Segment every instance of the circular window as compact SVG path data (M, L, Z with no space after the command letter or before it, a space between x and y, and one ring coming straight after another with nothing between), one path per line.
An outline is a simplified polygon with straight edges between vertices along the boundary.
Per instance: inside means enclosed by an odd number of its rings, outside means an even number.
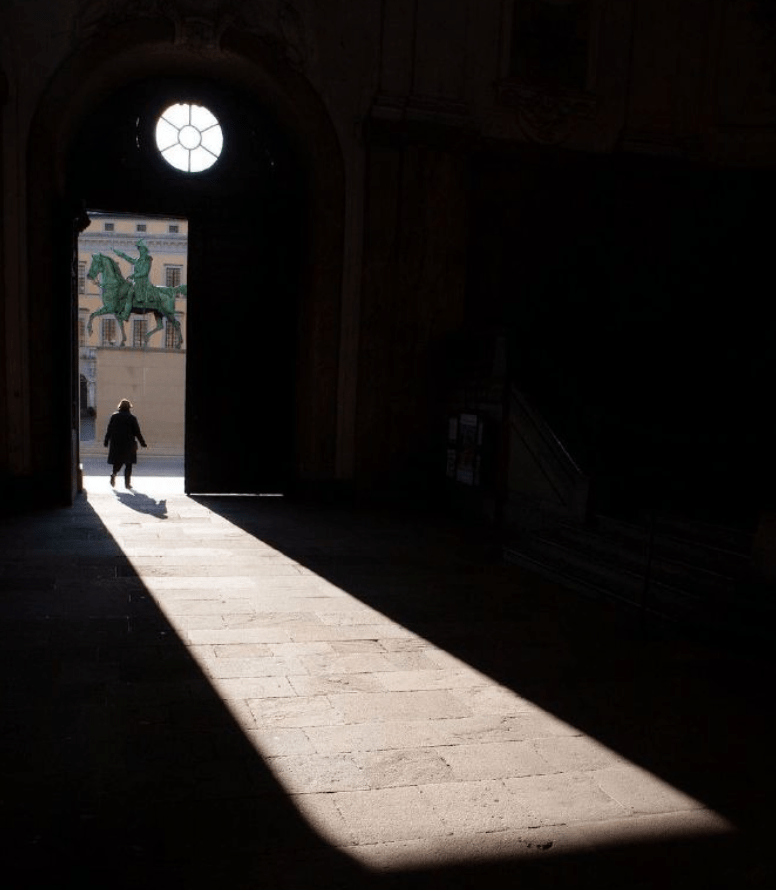
M175 168L185 172L201 172L211 167L221 154L223 143L223 135L221 127L215 116L204 106L187 103L180 103L168 107L159 117L156 127L156 144L164 159Z

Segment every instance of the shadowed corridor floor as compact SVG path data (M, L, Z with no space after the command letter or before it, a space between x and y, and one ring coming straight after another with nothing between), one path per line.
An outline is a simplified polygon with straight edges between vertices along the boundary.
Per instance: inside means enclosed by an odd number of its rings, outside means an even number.
M109 488L106 475L88 477L74 507L0 518L0 637L3 685L0 812L3 817L3 888L400 887L774 888L773 664L770 652L733 650L653 629L606 603L583 599L502 562L491 532L430 514L338 508L277 498L186 497L179 478L143 475L139 467L133 491Z

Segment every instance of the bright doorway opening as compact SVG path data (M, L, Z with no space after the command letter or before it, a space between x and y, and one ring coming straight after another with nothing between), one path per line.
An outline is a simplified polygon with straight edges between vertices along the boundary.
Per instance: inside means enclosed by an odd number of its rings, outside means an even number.
M80 458L84 477L91 477L89 488L108 486L110 473L104 439L108 421L122 399L130 400L148 448L140 451L134 479L140 489L142 477L168 478L183 487L185 448L185 405L188 296L187 271L188 243L188 219L89 210L90 223L78 238L78 345Z

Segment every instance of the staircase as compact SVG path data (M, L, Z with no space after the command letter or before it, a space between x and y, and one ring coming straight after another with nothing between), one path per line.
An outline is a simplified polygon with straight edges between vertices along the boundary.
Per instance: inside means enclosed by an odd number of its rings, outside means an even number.
M503 558L575 591L617 602L654 622L749 644L752 640L771 641L776 633L776 597L772 586L756 580L753 564L754 531L702 521L672 512L638 512L639 501L655 497L651 482L631 471L626 485L618 486L616 472L607 479L612 488L603 498L601 480L580 465L538 406L502 374L484 377L493 385L471 384L456 409L478 412L500 430L494 489L499 508L493 512L502 531ZM596 488L595 506L590 488Z
M595 514L587 521L555 521L545 527L514 532L504 545L504 558L581 593L617 601L658 621L675 623L704 632L738 638L771 637L776 626L776 607L767 592L749 580L753 533L664 514L649 514L639 521L628 521Z

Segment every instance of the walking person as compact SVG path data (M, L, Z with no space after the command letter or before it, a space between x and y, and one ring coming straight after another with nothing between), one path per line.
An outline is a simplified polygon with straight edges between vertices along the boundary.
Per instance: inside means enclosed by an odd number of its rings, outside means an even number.
M110 477L110 485L115 488L115 480L123 464L124 470L125 488L132 489L131 478L133 466L137 459L137 442L144 448L148 446L143 438L137 418L132 412L132 405L128 399L122 399L117 406L117 411L111 415L105 435L104 446L109 448L107 461L112 467L112 473Z

